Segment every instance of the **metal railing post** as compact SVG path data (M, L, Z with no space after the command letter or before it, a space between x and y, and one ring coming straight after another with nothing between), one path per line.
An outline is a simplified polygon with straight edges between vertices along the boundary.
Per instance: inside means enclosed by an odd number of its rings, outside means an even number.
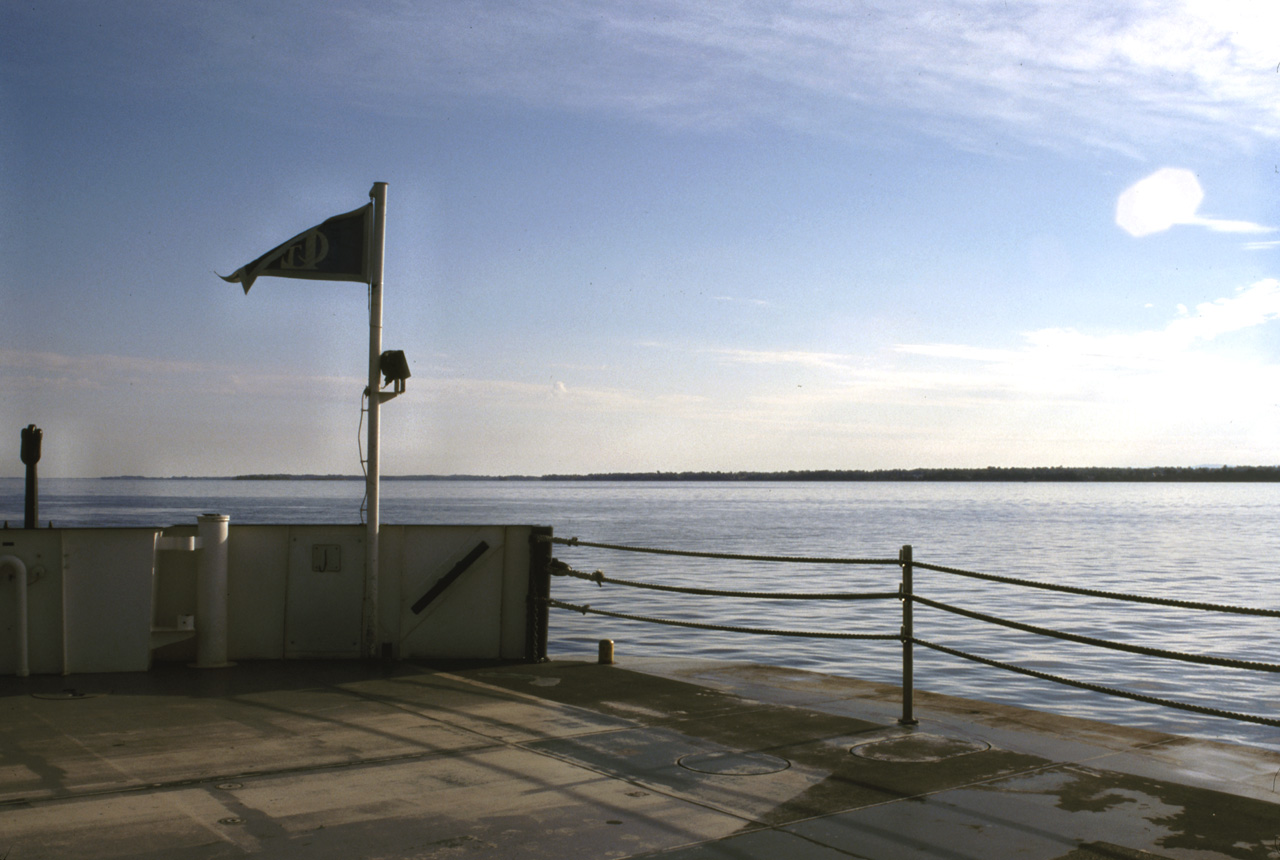
M913 575L912 545L905 545L901 548L899 560L902 570L902 581L900 587L903 614L901 631L902 651L902 715L898 722L902 725L916 725L918 721L913 718Z
M525 661L531 663L547 661L550 585L550 564L552 560L552 546L549 539L553 536L553 527L533 526L530 535L530 559L528 587L526 601L526 634Z

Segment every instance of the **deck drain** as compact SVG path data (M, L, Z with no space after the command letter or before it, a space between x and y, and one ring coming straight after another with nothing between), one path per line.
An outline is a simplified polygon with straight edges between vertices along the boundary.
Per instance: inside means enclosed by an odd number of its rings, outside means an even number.
M30 694L35 698L50 700L76 700L96 697L103 694L99 693L85 692L68 688L60 691L52 692L38 692Z
M218 820L218 823L226 825L239 825L245 823L245 819L240 817L227 817Z
M215 788L219 790L230 791L237 790L243 788L243 784L238 782L226 782L215 785Z
M684 768L702 773L717 775L761 775L779 772L790 767L791 763L785 759L761 753L698 753L684 756L677 760L677 764Z
M990 744L980 741L947 737L925 733L914 733L906 735L875 741L855 746L850 750L853 754L864 758L888 762L915 763L937 762L990 749Z

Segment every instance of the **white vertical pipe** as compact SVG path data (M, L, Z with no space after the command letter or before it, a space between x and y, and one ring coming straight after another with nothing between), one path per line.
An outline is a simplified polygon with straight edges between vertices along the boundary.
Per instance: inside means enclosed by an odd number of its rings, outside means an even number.
M365 578L362 608L362 652L367 659L378 656L380 639L378 619L379 555L379 494L380 472L379 454L380 432L380 358L382 350L383 301L382 296L387 182L376 182L369 193L373 204L372 234L370 248L370 326L368 406L367 523Z
M12 568L16 590L17 632L16 636L18 659L16 677L28 677L29 673L27 567L20 559L12 555L0 556L0 571L8 568Z
M207 514L198 517L198 533L201 544L197 565L196 626L197 659L194 665L198 668L219 668L232 665L228 660L227 608L228 598L228 553L229 515Z

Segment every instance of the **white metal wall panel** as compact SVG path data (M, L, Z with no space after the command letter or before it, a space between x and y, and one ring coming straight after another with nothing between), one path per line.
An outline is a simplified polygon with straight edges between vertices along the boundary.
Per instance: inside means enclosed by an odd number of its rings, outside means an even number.
M406 531L424 527L406 526L384 526L380 527L379 544L379 614L380 636L383 642L392 642L393 656L400 656L397 647L402 597L405 539Z
M528 574L530 559L530 547L529 540L532 530L530 526L509 526L504 528L505 536L504 569L502 586L501 635L500 655L504 659L519 659L525 656L526 645Z
M18 556L29 569L29 665L31 673L146 671L153 657L151 626L171 627L180 615L195 615L193 573L199 550L172 548L156 552L160 528L0 530L4 545L0 553ZM530 527L526 526L460 526L412 525L383 527L379 595L382 638L405 658L521 659L525 654ZM350 658L359 657L365 563L364 526L232 525L228 545L228 655L231 660L298 658ZM17 668L15 585L0 580L0 673L12 674ZM455 582L416 614L412 607L482 542L487 546ZM169 645L159 659L184 660L187 652ZM183 526L166 529L173 538L195 530Z
M506 529L501 526L410 526L405 528L399 630L401 657L433 658L499 658L502 651L502 596ZM489 546L433 603L415 614L412 607L482 542Z
M144 671L149 668L152 609L152 586L155 544L161 529L122 528L118 529L64 529L62 538L66 632L66 672L93 672Z
M360 656L360 649L365 562L365 529L361 526L290 526L289 531L289 556L285 626L285 656L289 658L315 657L344 658Z
M229 660L282 659L285 655L285 625L290 548L289 525L238 525L230 523L228 539L228 653Z

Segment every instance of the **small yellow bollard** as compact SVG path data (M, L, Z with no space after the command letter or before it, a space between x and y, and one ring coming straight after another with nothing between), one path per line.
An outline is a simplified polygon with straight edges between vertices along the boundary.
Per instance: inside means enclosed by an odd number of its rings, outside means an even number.
M602 665L609 665L614 664L614 641L609 639L599 640L598 663Z

